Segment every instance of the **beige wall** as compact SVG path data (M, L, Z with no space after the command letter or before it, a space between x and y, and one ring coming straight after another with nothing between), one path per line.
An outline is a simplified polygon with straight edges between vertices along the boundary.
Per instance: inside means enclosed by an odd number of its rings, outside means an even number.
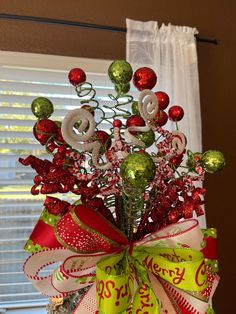
M0 0L0 13L6 13L39 16L118 26L125 26L125 17L146 21L150 20L181 25L197 26L201 36L209 37L214 36L220 40L220 46L215 46L202 43L198 44L203 129L204 149L214 148L223 150L227 160L227 166L222 173L206 177L207 197L207 213L208 225L217 227L219 235L219 244L220 264L222 280L214 298L216 312L222 314L235 312L232 301L234 297L232 280L236 278L236 271L232 269L233 236L235 240L235 196L233 175L235 171L235 129L236 109L235 98L236 42L235 38L236 26L236 2L232 0L219 1L215 0L194 1L188 0L157 0L133 1L123 0L117 1L101 0L97 1L61 0L43 0L39 1L31 0ZM32 52L84 57L106 58L112 59L125 57L125 34L79 29L72 27L37 24L26 22L6 21L0 20L0 50L6 50Z

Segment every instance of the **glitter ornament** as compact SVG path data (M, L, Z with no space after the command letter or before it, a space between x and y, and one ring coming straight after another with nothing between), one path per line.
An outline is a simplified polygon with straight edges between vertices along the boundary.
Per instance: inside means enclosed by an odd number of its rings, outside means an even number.
M159 110L161 111L158 111L155 118L153 119L152 123L157 126L163 126L167 123L168 119L168 116L165 111Z
M146 67L141 67L143 68L139 68L134 74L133 79L133 83L136 88L140 91L144 90L145 89L150 89L150 90L156 85L157 79L156 73L150 68Z
M145 122L144 120L141 116L137 115L133 115L129 117L126 122L126 127L129 128L127 127L138 126L145 126ZM129 133L133 134L137 134L137 132L135 131L133 131Z
M128 84L130 81L132 77L133 71L131 66L127 61L123 60L116 60L109 66L108 73L109 77L112 82L116 85L123 84Z
M121 176L125 184L126 184L135 188L139 188L144 189L150 181L154 179L156 167L153 161L148 153L142 153L137 152L130 154L126 157L122 163L120 168L121 170Z
M86 81L86 75L84 71L80 68L75 68L71 69L68 75L69 82L74 86L76 86Z
M162 91L157 91L159 92L155 92L155 94L157 98L158 102L158 106L160 110L165 110L169 104L169 97L166 93Z
M225 165L225 160L224 156L220 151L216 150L207 150L203 155L201 160L204 168L206 172L210 173L214 173L220 171Z
M131 108L132 109L132 113L135 115L140 115L140 113L138 109L138 102L137 101L133 101Z
M183 118L184 114L184 111L182 107L178 106L172 106L169 110L168 112L170 120L175 121L179 121Z
M57 124L53 121L48 119L43 119L41 120L37 121L33 129L33 133L36 139L43 145L45 145L51 137L55 137L57 134L58 128Z
M130 84L128 83L126 84L116 84L115 87L116 92L120 95L123 95L128 93L130 89Z
M40 119L49 118L52 114L54 110L52 102L48 99L44 97L39 97L35 99L34 99L31 105L31 109L33 114L38 118Z
M146 148L150 147L154 142L155 140L155 134L153 130L151 128L149 131L145 132L138 132L138 133L136 137L143 142L144 142Z
M119 129L122 125L122 124L121 120L117 119L116 118L113 122L113 127L118 127Z

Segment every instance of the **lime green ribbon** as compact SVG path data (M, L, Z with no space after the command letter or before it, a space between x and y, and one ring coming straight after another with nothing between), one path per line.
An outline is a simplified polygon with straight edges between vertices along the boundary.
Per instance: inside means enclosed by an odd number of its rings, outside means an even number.
M203 253L190 248L170 248L139 246L134 246L131 256L127 248L120 253L105 258L98 262L96 270L97 300L99 314L142 313L146 313L159 314L161 301L155 293L148 275L149 272L161 279L168 282L175 287L194 294L200 294L208 285ZM136 274L138 279L138 286L135 291L135 278Z

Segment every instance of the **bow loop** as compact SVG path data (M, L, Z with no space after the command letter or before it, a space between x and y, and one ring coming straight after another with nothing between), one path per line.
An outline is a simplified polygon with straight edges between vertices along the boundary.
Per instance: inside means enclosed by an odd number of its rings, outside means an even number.
M146 269L146 270L163 279L167 281L173 285L181 289L192 291L203 291L207 286L207 278L206 274L204 261L204 257L202 253L192 249L186 248L172 248L150 247L135 247L133 255Z
M124 251L116 255L114 255L104 259L97 264L96 272L97 282L96 280L97 290L97 304L100 311L104 314L111 314L109 313L118 314L124 312L128 308L131 303L133 297L134 287L134 269L132 263L129 262L129 258L127 254L127 250Z

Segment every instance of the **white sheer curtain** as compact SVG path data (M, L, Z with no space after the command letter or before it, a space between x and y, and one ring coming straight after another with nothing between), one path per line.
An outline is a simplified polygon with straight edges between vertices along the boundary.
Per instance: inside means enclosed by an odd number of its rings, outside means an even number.
M175 105L179 105L183 107L185 114L183 120L178 123L180 130L187 136L187 149L194 151L202 151L201 119L199 89L198 66L195 35L199 32L194 28L183 26L174 26L170 24L166 25L162 24L159 29L158 23L153 21L143 22L126 19L127 27L126 58L131 64L134 69L145 66L151 67L157 74L158 79L154 91L165 91L170 97L170 106ZM205 217L201 216L199 220L202 227L205 227ZM170 121L168 126L171 130L172 126Z
M195 151L201 151L202 146L201 131L201 118L199 92L198 69L195 35L198 31L192 27L167 25L162 24L159 29L158 23L153 21L147 22L143 22L127 19L127 31L126 58L132 65L135 68L146 66L150 67L157 73L158 79L155 91L159 90L164 91L170 96L170 105L179 105L183 107L185 114L184 118L179 124L179 128L186 136L188 140L188 149Z

